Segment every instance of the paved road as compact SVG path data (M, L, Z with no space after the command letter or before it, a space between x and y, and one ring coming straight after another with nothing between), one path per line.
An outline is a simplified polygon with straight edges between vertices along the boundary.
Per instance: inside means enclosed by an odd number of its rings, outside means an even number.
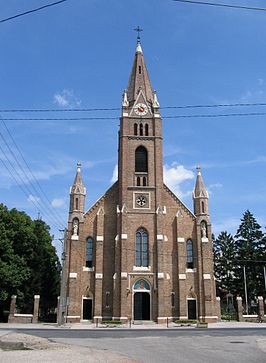
M49 338L54 341L79 346L120 353L134 359L147 363L177 363L195 363L199 362L204 363L222 363L226 362L233 363L266 363L266 329L219 329L204 329L148 330L128 330L124 329L118 330L98 330L44 329L20 329L20 332Z

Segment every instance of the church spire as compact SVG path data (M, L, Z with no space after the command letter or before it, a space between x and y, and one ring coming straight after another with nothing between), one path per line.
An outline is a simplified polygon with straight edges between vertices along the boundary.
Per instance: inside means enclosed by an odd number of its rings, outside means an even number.
M209 214L208 213L208 197L209 199L208 193L205 187L201 173L201 169L199 165L197 168L197 176L195 188L193 193L194 205L194 211L195 215Z
M136 51L133 65L128 85L127 92L128 100L130 104L135 101L140 90L142 90L147 102L153 103L153 94L151 85L148 73L143 54L139 36L138 37Z
M70 189L70 212L77 211L85 212L84 211L84 204L85 200L86 190L85 186L84 186L81 174L81 164L79 161L77 164L77 170L75 178L72 186Z

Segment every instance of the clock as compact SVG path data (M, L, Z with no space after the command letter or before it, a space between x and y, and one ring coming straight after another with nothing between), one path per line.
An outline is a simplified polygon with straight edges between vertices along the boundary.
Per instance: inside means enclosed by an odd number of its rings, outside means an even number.
M134 110L137 115L142 116L147 114L148 112L148 108L146 104L142 103L139 103L135 105Z
M138 197L137 196L136 203L141 207L145 206L147 202L147 198L145 196L141 195Z

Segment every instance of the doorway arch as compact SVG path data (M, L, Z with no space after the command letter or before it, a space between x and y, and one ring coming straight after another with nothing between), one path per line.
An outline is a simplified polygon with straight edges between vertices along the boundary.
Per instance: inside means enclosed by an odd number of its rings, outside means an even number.
M147 281L143 279L139 279L134 283L133 290L133 319L136 320L151 320L151 289L150 285Z

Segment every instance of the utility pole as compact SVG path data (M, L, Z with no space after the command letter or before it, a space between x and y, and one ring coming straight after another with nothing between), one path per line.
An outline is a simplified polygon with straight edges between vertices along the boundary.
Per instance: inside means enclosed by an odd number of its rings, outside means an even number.
M246 275L246 269L244 264L243 268L244 278L245 294L246 309L246 313L248 316L248 297L247 290Z
M67 278L66 280L67 272L66 270L67 268L66 260L67 256L67 229L65 228L66 229L60 231L64 232L64 238L60 240L64 241L63 242L62 263L62 271L61 276L60 295L59 305L58 318L58 325L62 325L65 324L66 317L67 303Z

